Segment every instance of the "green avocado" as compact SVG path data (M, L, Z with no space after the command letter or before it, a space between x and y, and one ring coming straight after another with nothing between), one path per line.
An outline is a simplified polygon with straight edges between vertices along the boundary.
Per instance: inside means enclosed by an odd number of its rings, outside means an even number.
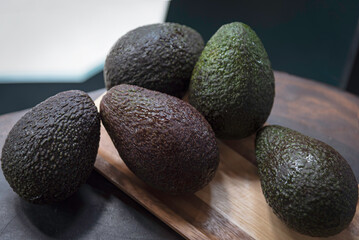
M210 38L193 70L189 90L189 102L198 110L202 113L211 125L217 136L217 137L230 139L237 138L243 138L255 133L264 123L268 117L271 111L274 99L275 92L274 85L274 76L268 56L260 40L254 31L248 26L242 23L236 22L224 25Z
M328 145L316 139L304 135L296 131L280 126L273 125L264 127L256 134L255 150L261 182L262 190L268 203L276 215L289 226L300 233L316 237L325 237L337 234L347 227L355 214L358 197L358 185L352 170L348 163L338 152Z
M8 135L2 150L1 165L4 176L14 191L22 198L32 203L45 204L62 201L77 191L81 184L85 182L93 169L99 144L100 130L100 117L94 102L85 92L73 90L59 93L47 99L31 109L13 126Z
M122 84L110 89L103 98L100 104L100 113L102 122L124 162L135 175L154 188L169 194L175 195L193 193L207 185L213 178L219 163L219 152L214 132L209 124L197 110L189 104L178 98L159 92L132 85Z
M137 85L145 88L162 92L178 97L182 97L187 90L194 66L204 46L204 42L200 34L192 28L175 23L159 23L139 27L123 35L114 45L107 56L104 67L104 74L105 84L107 89L119 84L126 84Z

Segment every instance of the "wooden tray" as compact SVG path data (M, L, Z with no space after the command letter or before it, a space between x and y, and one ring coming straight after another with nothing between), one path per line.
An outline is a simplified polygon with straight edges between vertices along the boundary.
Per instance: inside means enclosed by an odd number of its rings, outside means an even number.
M101 130L101 140L97 159L95 165L96 170L127 194L172 228L187 239L264 239L272 240L309 239L320 239L302 235L290 229L275 216L266 202L262 193L257 169L253 163L254 159L254 136L238 141L218 141L220 152L220 165L215 177L211 183L203 189L192 195L180 196L170 196L152 189L134 175L126 166L119 155L106 131L102 125ZM359 238L359 203L356 214L349 227L339 234L326 239L350 240ZM242 149L240 155L237 149ZM101 101L99 97L97 104Z

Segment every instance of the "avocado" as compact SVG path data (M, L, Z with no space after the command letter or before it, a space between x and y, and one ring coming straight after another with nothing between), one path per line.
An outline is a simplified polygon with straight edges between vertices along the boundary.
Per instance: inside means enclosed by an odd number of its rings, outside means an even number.
M234 22L222 26L211 38L206 45L193 71L189 88L189 102L198 110L203 114L212 127L215 132L217 137L226 139L243 138L255 133L264 123L268 117L271 111L274 99L275 92L274 85L274 76L268 56L260 40L254 31L248 26L242 23Z
M105 84L107 89L119 84L126 84L137 85L145 88L162 92L178 97L182 97L187 90L194 66L204 46L204 42L200 34L192 28L175 23L159 23L142 26L130 31L121 37L113 46L107 56L104 67L104 74Z
M98 150L100 133L100 118L96 106L90 97L84 91L72 90L59 93L47 99L34 107L18 120L9 133L2 150L1 165L4 175L9 184L18 195L31 203L46 204L57 202L65 199L77 191L81 184L85 182L92 171Z
M347 227L355 214L358 197L358 185L352 170L344 158L334 149L325 143L285 127L274 125L264 127L258 131L255 142L255 150L262 189L267 202L277 216L289 226L300 233L316 237L326 237L337 234Z
M210 182L214 176L219 163L219 152L214 133L209 124L201 114L189 104L178 98L159 92L132 85L122 84L110 89L104 96L100 104L100 113L102 122L124 162L135 175L154 188L163 192L174 195L193 193L202 188Z

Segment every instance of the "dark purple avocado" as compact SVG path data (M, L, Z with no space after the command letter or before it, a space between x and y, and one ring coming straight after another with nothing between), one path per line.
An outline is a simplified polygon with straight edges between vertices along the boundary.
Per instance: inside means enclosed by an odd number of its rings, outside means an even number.
M23 116L14 126L9 133L2 150L1 163L4 176L15 192L24 199L32 203L45 204L61 201L69 197L79 189L80 185L84 183L92 171L98 150L100 135L100 116L92 99L84 91L72 90L59 93L47 99L34 107Z
M102 99L100 106L100 114L103 123L122 159L133 173L152 187L167 193L176 195L196 192L208 184L213 178L219 163L219 151L213 130L207 121L194 107L180 99L166 94L136 86L122 84L111 88Z
M107 89L120 84L130 84L165 93L178 97L182 97L187 91L193 69L204 47L204 42L200 34L195 30L187 26L175 23L167 23L161 23L151 24L139 27L130 31L117 40L107 55L104 67L104 76L105 84Z

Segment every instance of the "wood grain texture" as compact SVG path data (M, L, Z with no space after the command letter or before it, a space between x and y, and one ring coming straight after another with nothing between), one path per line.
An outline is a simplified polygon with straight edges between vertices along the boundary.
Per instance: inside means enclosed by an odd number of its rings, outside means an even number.
M280 72L275 72L276 95L272 111L266 124L276 124L291 128L304 134L318 139L330 145L338 151L348 162L351 166L358 181L359 179L359 98L349 93L327 85ZM254 150L254 136L241 140L223 141L249 160L255 163Z
M268 120L268 124L277 124L289 127L325 142L333 147L347 160L354 170L357 179L359 179L359 98L353 95L335 88L315 82L283 73L275 73L276 83L276 90L277 94L272 112Z
M164 194L153 189L137 178L126 166L118 154L104 128L102 128L99 152L95 167L103 175L134 199L187 239L276 239L280 240L297 239L321 239L304 236L290 229L275 216L265 200L261 190L257 169L255 165L254 146L254 136L245 139L234 141L218 140L221 161L216 176L208 186L194 194L174 197ZM277 72L275 75L276 79L276 96L273 111L267 123L281 125L292 128L328 143L338 150L349 161L358 179L359 170L358 157L359 145L359 100L354 96L317 83ZM350 226L338 235L325 239L359 239L359 205L357 205L357 212Z

